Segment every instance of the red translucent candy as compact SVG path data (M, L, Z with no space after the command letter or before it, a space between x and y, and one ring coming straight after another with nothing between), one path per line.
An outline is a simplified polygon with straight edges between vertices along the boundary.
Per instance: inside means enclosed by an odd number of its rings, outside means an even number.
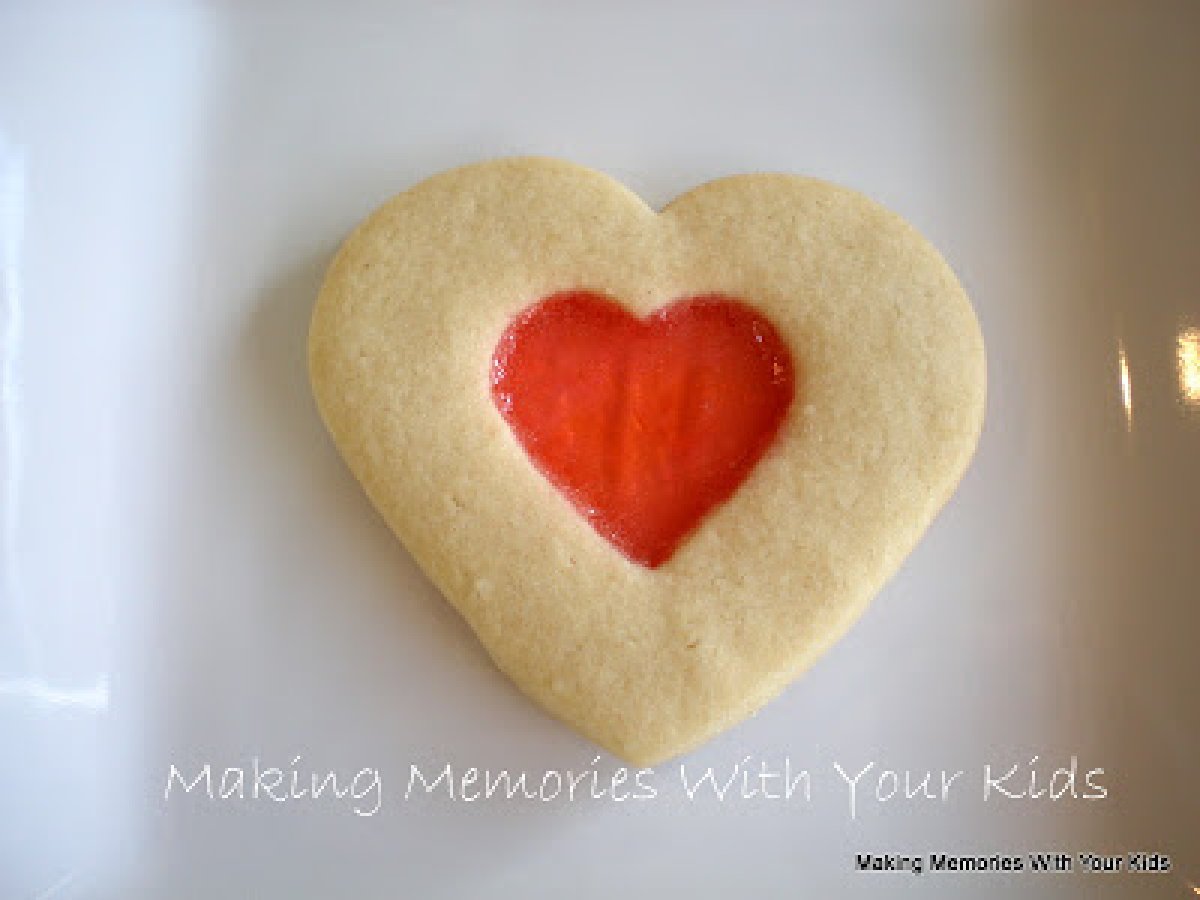
M594 528L633 561L652 568L662 565L708 512L733 494L771 444L794 398L794 368L789 351L772 325L758 312L734 298L713 294L682 299L640 320L604 295L585 291L557 293L524 310L506 329L493 354L491 380L493 401L536 467L567 497Z

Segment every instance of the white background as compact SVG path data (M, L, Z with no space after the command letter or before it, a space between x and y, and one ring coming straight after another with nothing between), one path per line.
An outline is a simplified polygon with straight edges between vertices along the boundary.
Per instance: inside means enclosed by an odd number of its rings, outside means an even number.
M1184 897L1200 879L1198 573L1200 403L1177 356L1200 323L1200 104L1200 12L1194 4L916 3L480 3L445 4L217 4L153 8L11 3L0 12L0 509L0 898L17 898L811 896ZM979 453L958 494L859 625L809 674L760 715L683 760L693 772L750 758L811 769L813 802L686 801L673 764L658 767L659 798L647 803L402 800L410 765L579 771L596 752L514 691L388 533L339 462L316 417L303 368L306 325L324 265L346 230L386 197L445 167L516 152L562 156L610 172L657 205L707 178L771 169L825 177L867 192L912 220L947 255L975 302L989 348L989 413ZM1170 852L1176 869L1166 876L969 876L854 873L855 852L1020 852L1033 849ZM337 801L217 801L163 793L168 767L292 765L302 772L381 769L385 804L370 818ZM1070 759L1105 769L1106 801L981 801L980 772L1038 758L1042 778ZM867 802L852 821L833 761L849 767L966 771L949 803ZM1122 405L1120 359L1128 366L1129 407Z

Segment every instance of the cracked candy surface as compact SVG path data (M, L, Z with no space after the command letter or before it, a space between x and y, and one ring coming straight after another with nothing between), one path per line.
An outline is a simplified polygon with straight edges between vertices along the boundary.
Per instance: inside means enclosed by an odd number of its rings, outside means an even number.
M738 300L718 295L684 298L640 320L606 297L589 291L570 291L548 297L519 314L502 335L492 359L492 399L533 462L603 536L634 561L653 568L663 564L710 510L733 494L771 444L793 400L795 378L791 354L769 322L757 311Z

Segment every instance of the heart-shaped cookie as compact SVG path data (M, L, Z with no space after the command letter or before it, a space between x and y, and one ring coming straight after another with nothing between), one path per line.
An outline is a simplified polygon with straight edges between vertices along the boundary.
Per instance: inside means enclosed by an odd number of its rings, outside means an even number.
M982 423L985 377L982 339L970 305L946 263L908 224L860 195L816 180L776 175L730 177L698 187L657 214L621 185L594 171L554 160L521 157L470 166L433 177L383 205L348 238L328 272L310 333L310 370L320 411L341 453L394 532L474 630L501 670L546 709L626 760L645 765L684 751L753 712L799 674L846 630L916 542L966 469Z

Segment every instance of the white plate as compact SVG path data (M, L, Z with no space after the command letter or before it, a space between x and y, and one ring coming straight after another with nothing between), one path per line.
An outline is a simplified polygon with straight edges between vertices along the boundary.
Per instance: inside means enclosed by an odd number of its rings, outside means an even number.
M1200 11L1193 5L1078 10L1069 4L845 3L795 8L781 4L564 4L312 4L111 9L9 4L0 15L0 295L3 350L0 479L0 898L614 896L1186 896L1200 880L1197 540L1200 536L1200 175ZM372 512L325 438L307 391L303 341L321 270L344 232L381 200L431 173L467 161L524 151L562 156L612 172L656 205L713 176L772 169L823 176L865 191L913 220L949 257L975 301L990 350L989 417L978 456L956 497L862 622L808 675L757 717L683 760L691 775L743 761L810 770L812 801L687 799L675 764L657 767L650 802L403 799L411 767L575 773L592 765L594 748L536 710L506 683ZM855 853L1022 853L1033 850L1169 853L1174 870L1157 876L856 873ZM169 772L254 766L380 772L382 808L360 817L349 800L214 800L166 788ZM984 766L1027 773L1031 757L1041 781L1073 757L1107 790L1104 800L982 797ZM946 800L873 800L879 770L963 770ZM853 819L835 762L853 772L874 761Z

